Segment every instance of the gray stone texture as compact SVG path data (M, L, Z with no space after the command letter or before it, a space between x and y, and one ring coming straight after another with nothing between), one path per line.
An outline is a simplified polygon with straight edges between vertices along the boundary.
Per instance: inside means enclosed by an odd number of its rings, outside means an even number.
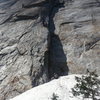
M100 75L100 1L98 0L57 0L49 2L44 0L0 0L0 100L8 100L13 97L20 94L29 89L40 84L42 84L54 78L58 78L59 76L76 73L81 74L85 73L88 67L91 71L96 69L98 74Z

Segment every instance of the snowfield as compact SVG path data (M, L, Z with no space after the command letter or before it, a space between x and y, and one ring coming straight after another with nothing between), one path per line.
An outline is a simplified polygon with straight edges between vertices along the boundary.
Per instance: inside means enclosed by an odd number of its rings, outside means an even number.
M53 93L55 93L58 97L59 95L59 99L57 100L83 100L82 97L74 97L71 92L71 88L73 88L76 83L75 78L75 76L80 76L78 75L67 75L69 76L65 76L61 77L58 79L53 80L47 83L33 88L34 89L29 90L26 92L12 99L9 100L51 100ZM88 99L86 100L90 100L92 99Z

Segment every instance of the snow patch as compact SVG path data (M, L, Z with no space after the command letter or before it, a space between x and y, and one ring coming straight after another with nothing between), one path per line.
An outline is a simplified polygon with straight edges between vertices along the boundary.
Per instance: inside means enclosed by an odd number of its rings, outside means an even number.
M53 93L57 94L58 97L59 95L59 99L57 100L82 100L82 97L74 97L71 92L71 90L74 86L76 84L75 77L76 76L81 76L79 75L67 75L69 76L64 76L47 83L33 88L34 89L29 90L26 92L12 99L9 100L51 100ZM87 99L90 100L92 99Z

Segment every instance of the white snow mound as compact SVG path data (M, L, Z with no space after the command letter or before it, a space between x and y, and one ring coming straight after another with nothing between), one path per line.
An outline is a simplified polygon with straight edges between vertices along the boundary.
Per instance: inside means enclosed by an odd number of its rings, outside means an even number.
M27 91L20 95L15 97L15 98L9 100L53 100L51 99L52 97L54 92L57 96L59 96L58 100L82 100L82 97L74 97L71 92L71 90L74 86L76 84L75 77L75 76L79 76L77 75L67 75L69 76L64 76L59 78L59 79L52 80L52 81L47 83L33 88ZM90 100L89 98L88 100Z

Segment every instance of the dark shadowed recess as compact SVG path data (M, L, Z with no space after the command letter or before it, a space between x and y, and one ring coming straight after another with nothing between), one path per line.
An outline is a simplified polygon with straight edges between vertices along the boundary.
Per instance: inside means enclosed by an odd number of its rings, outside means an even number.
M33 20L38 18L40 16L38 14L33 16L25 15L20 15L16 16L17 18L12 21L18 21L27 20L31 20L29 19Z
M68 71L69 71L67 64L67 59L63 49L63 46L60 39L58 35L55 34L55 26L54 21L53 19L56 13L58 12L59 8L64 7L64 2L63 0L60 2L59 0L55 1L57 0L54 1L50 0L53 2L50 2L49 11L49 20L48 27L49 33L48 37L49 47L48 46L49 50L48 48L49 52L48 50L49 54L49 58L48 61L49 59L48 63L49 61L48 65L49 63L48 71L49 79L52 79L60 77L58 76L68 75Z
M45 1L43 1L38 3L28 5L24 5L23 3L22 7L25 8L29 8L38 7L36 6L41 7L49 2Z

